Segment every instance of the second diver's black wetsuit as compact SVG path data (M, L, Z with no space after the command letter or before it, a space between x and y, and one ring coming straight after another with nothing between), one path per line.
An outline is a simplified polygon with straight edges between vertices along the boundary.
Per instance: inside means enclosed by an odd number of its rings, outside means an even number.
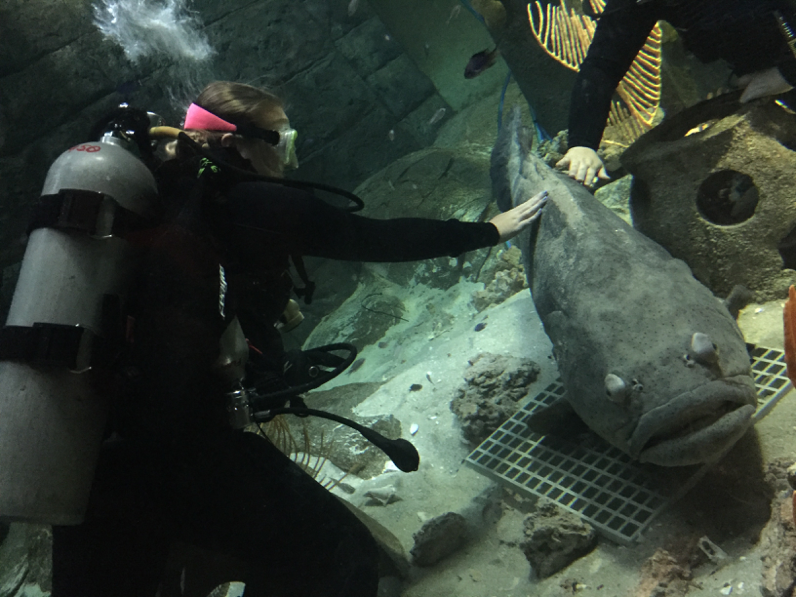
M597 26L594 37L576 79L571 98L568 140L570 147L583 146L597 150L603 133L614 91L632 63L657 21L665 20L678 30L686 48L705 63L721 58L727 61L738 76L777 66L788 82L796 86L796 60L777 24L773 11L778 11L788 23L796 23L792 3L782 0L651 0L639 4L634 0L608 0Z
M170 546L175 539L224 555L243 567L237 578L202 579L203 570L187 569L179 588L179 573L162 587L162 596L204 597L217 583L232 580L246 581L246 597L273 595L300 597L376 597L378 577L378 551L368 531L345 506L260 435L233 430L227 422L223 394L225 387L213 372L221 334L232 317L240 316L246 336L262 334L254 328L263 324L271 330L287 301L290 285L285 276L290 254L368 261L406 261L460 253L499 242L499 234L492 224L410 218L380 221L337 210L304 191L264 182L234 182L221 173L205 175L197 184L195 164L188 164L187 171L164 174L163 193L170 198L162 226L143 238L150 254L138 292L131 365L124 369L132 389L119 402L113 428L118 434L103 446L84 525L54 528L53 597L148 597L161 582ZM220 301L219 265L224 268L226 293Z

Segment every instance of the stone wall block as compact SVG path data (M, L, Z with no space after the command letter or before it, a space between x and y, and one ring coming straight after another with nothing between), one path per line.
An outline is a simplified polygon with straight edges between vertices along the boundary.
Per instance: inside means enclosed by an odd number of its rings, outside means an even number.
M301 6L319 23L323 25L332 39L336 40L345 35L353 29L374 16L368 0L300 0Z
M204 26L208 27L216 22L229 16L236 12L246 9L253 6L259 6L261 10L268 10L268 5L281 0L225 0L223 3L216 0L193 0L191 3L191 8Z
M272 83L281 84L315 64L334 48L323 28L310 17L308 13L287 0L270 0L252 4L240 10L232 12L205 28L211 45L217 52L214 62L214 78L263 84L262 75L270 77Z
M366 79L369 84L395 117L402 118L418 107L436 92L431 82L414 64L408 56L401 55L371 75Z
M3 118L7 124L4 146L0 147L0 156L18 152L21 139L28 142L71 119L80 118L80 112L101 98L114 92L121 81L132 79L135 75L120 49L103 39L100 32L96 31L82 37L75 42L48 54L24 70L0 79ZM9 146L10 139L15 140L15 145Z
M404 155L420 147L414 137L396 135L393 142L389 141L388 132L394 125L394 118L388 111L377 106L373 106L353 122L345 132L304 160L300 151L301 179L323 181L329 184L351 188L372 173L377 171ZM331 105L328 109L330 114L334 112Z
M0 77L23 70L42 57L74 42L82 36L95 31L91 21L92 16L90 0L3 0L0 5Z
M356 72L364 79L397 58L403 53L403 49L390 37L387 29L378 17L372 17L334 42L335 45L342 55L349 61Z
M401 121L398 126L409 131L416 139L420 147L426 147L434 144L442 125L448 121L449 117L453 116L453 110L440 94L434 93ZM443 107L446 111L438 120L436 116Z
M287 110L293 124L300 132L298 140L298 151L300 160L307 157L333 140L345 135L360 122L374 112L380 111L380 106L375 95L338 52L333 52L312 67L291 80L285 85L284 94L288 104Z

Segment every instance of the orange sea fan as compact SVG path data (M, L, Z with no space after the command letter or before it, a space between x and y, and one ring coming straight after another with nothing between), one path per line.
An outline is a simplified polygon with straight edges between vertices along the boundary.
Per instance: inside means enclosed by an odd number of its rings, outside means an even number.
M796 386L796 288L792 284L789 288L789 297L784 306L783 312L784 328L784 341L785 361L787 368L787 374L795 388Z

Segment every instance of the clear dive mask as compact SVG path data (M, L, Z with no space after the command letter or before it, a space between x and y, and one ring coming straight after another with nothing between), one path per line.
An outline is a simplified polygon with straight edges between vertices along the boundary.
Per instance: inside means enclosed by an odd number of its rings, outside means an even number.
M295 129L287 127L278 131L280 141L276 144L275 148L283 164L294 168L298 168L298 161L296 153L296 141L298 133Z

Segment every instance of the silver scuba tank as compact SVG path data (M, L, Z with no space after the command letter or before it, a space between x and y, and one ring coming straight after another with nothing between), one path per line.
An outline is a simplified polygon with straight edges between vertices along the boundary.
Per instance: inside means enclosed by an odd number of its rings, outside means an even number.
M123 305L133 273L135 254L129 242L122 238L120 223L147 216L158 194L154 177L147 167L132 151L132 142L110 133L96 142L81 143L65 151L50 167L41 194L50 204L48 221L31 231L0 345L5 349L0 366L0 513L2 519L65 525L82 522L108 412L108 398L97 389L96 360L108 333L103 324L104 310L110 296Z

